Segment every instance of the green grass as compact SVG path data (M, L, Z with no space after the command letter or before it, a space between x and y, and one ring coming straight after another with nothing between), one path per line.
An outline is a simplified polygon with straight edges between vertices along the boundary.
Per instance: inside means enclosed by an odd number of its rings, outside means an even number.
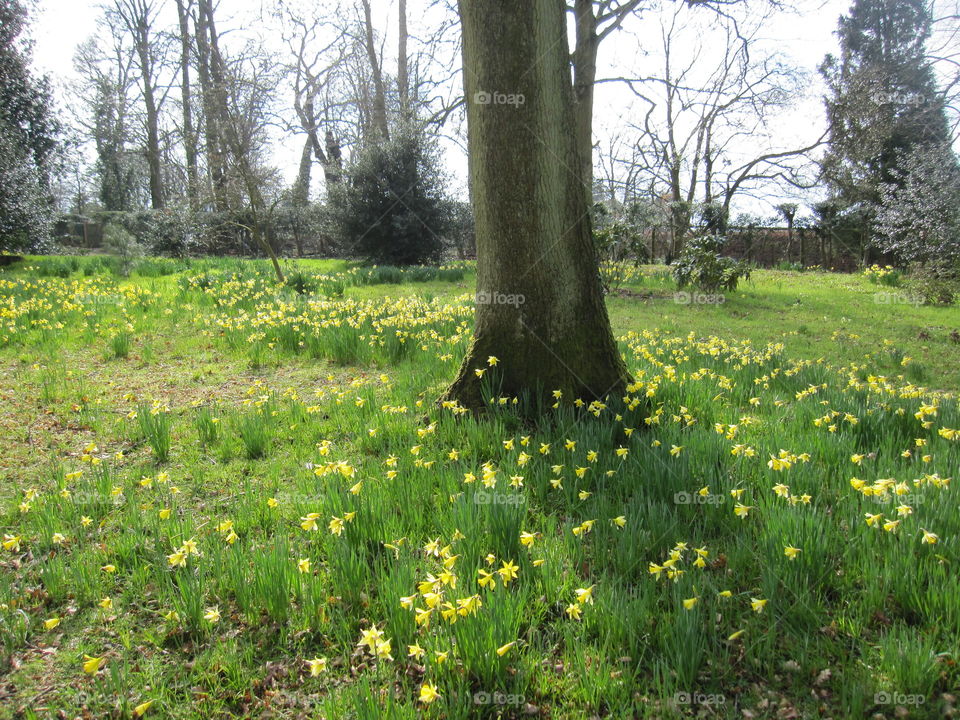
M611 318L635 381L627 397L588 414L566 397L538 425L526 424L505 398L483 419L462 418L433 404L465 353L471 325L472 270L367 272L335 261L301 261L302 283L278 287L265 264L236 261L151 262L125 280L87 259L50 258L0 272L0 427L6 440L0 464L0 525L8 548L0 551L0 656L4 675L0 717L133 717L139 705L153 700L147 718L276 717L745 717L939 717L952 711L960 643L957 484L951 480L960 459L957 347L950 338L960 311L895 303L865 277L764 270L722 302L684 304L663 268L647 267L607 300ZM94 675L83 671L84 656L104 659ZM419 700L423 687L440 692L430 705ZM311 675L311 659L326 660L324 672Z

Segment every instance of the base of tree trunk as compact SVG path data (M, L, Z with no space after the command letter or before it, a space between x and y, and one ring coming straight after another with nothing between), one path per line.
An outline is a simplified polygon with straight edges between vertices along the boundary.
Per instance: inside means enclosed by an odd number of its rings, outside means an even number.
M597 353L594 348L586 349L579 343L548 344L537 338L516 337L509 340L500 335L501 343L490 342L489 336L475 337L454 381L439 399L438 403L451 402L476 413L489 407L491 399L504 397L524 399L523 408L537 415L543 408L551 406L559 399L567 403L579 399L587 403L622 397L631 379L616 346ZM591 339L601 345L604 335ZM491 365L491 358L496 358L496 364Z

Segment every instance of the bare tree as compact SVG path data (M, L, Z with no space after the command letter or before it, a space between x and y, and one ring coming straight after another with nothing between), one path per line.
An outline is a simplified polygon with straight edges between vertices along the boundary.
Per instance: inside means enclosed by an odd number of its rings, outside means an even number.
M695 203L717 204L725 217L735 196L777 183L809 188L813 181L804 174L806 155L822 143L823 136L796 148L777 149L768 126L776 114L789 106L802 87L804 77L776 53L761 53L755 45L763 19L754 17L751 24L727 14L713 16L708 27L685 6L678 5L660 18L659 70L643 77L626 81L645 109L642 120L632 124L639 135L636 143L641 167L668 198L674 217L674 240L679 242L688 229Z
M81 135L92 140L96 154L94 169L100 203L104 209L115 211L133 210L149 200L147 173L143 156L135 149L136 139L132 126L135 121L133 108L137 84L134 57L128 37L114 17L104 16L99 21L99 37L89 39L78 47L74 60L75 68L81 79L73 90L78 104L86 113L75 113L74 118Z
M588 201L592 201L593 145L593 117L594 91L597 78L597 58L601 42L622 26L629 15L640 8L642 0L572 0L567 9L574 15L575 44L571 57L573 68L574 106L574 119L576 131L577 160L580 166Z
M164 208L164 184L162 175L159 120L163 94L158 89L158 72L163 51L159 38L154 30L158 7L154 0L114 0L108 12L118 18L131 36L140 74L141 88L145 112L146 143L145 152L150 174L150 184L151 204L154 209Z
M954 143L960 138L960 0L931 0L932 33L926 44L927 59L932 65L942 92L944 105L950 126L951 138Z
M198 148L198 142L193 120L192 103L191 69L193 44L190 28L190 19L193 8L193 0L176 0L180 47L181 96L182 114L182 136L186 160L187 178L187 196L191 209L197 210L199 195Z
M397 82L399 103L401 115L405 116L409 114L410 107L408 53L407 0L399 0L398 15L398 69Z
M347 40L345 31L329 19L305 15L287 4L278 7L275 13L283 28L284 39L289 49L288 73L293 77L293 106L298 119L298 129L307 135L302 153L295 192L296 201L305 205L308 199L312 164L314 159L321 164L327 185L340 181L342 169L341 151L336 129L330 114L340 109L342 102L331 98L331 86L344 61ZM333 37L322 38L324 31Z
M225 151L222 133L223 82L222 71L215 63L214 55L220 56L213 6L210 0L199 0L194 20L198 75L201 91L204 126L204 142L207 165L214 203L218 210L226 210L226 199L224 188L226 180Z
M381 62L375 43L375 36L371 10L370 0L361 0L363 8L364 45L369 63L373 85L372 110L372 129L384 139L389 139L389 126L386 105L386 88L383 77Z

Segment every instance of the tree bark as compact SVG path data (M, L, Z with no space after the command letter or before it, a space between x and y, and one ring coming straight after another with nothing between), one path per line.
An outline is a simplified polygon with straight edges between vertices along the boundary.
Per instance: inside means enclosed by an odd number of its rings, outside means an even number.
M399 0L399 27L398 50L398 73L397 78L398 92L401 115L405 117L409 114L410 108L408 63L407 43L408 39L407 18L407 0Z
M186 161L188 202L191 210L197 210L199 203L197 135L194 128L192 108L192 92L190 72L191 54L191 39L189 21L189 8L188 3L193 0L176 0L180 34L181 50L181 96L183 108L183 135Z
M204 119L204 131L208 171L210 176L211 188L216 209L221 212L226 210L226 200L224 195L225 175L225 163L223 153L223 146L215 90L211 70L211 52L209 38L208 13L213 11L209 6L209 0L198 0L198 14L195 20L196 38L198 54L198 73L201 89Z
M313 156L313 145L312 140L308 137L304 145L301 155L297 178L293 190L293 204L297 207L305 207L309 201L309 194Z
M588 205L593 204L593 154L592 121L599 41L597 33L597 19L594 13L593 0L575 0L574 8L575 14L576 46L573 55L574 121L580 173L582 177Z
M365 23L365 47L371 67L371 71L374 87L374 95L372 99L372 113L373 129L380 134L381 138L385 140L389 140L389 130L386 107L386 91L381 68L375 45L371 8L369 0L362 0Z
M613 337L602 294L574 128L573 91L570 80L563 0L459 0L463 37L464 86L467 100L468 144L472 199L476 219L478 300L473 341L457 377L443 398L475 410L484 406L482 382L474 370L488 367L488 356L496 356L500 362L487 372L498 379L496 393L515 396L527 393L543 399L558 389L565 398L599 399L623 390L630 378ZM505 96L517 102L500 103Z
M151 198L151 207L156 210L164 208L164 195L159 134L159 111L153 74L153 59L150 36L152 7L144 0L117 0L116 10L126 25L132 38L138 61L141 77L145 111L145 121L147 140L145 151L149 173L149 182Z

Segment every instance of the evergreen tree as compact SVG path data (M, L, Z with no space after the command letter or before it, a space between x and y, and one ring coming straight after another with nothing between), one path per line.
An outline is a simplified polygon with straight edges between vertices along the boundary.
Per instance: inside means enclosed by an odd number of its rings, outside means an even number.
M848 16L839 20L840 57L827 56L820 69L829 87L826 105L831 134L830 149L824 161L825 176L837 198L849 206L862 206L868 219L879 200L881 185L898 182L897 163L902 156L918 146L949 142L949 133L942 96L938 91L932 69L926 55L925 44L931 32L931 19L926 0L854 0Z
M51 115L50 89L46 79L36 79L29 73L30 46L24 35L27 23L27 9L21 0L0 0L0 251L18 251L43 248L49 240L52 215L52 206L49 189L49 172L56 144L57 126Z
M426 134L409 123L403 123L392 130L388 140L380 138L361 148L346 172L346 182L329 186L328 219L335 237L351 253L371 263L402 265L433 263L441 260L445 249L443 238L449 230L450 221L438 158L431 148Z

